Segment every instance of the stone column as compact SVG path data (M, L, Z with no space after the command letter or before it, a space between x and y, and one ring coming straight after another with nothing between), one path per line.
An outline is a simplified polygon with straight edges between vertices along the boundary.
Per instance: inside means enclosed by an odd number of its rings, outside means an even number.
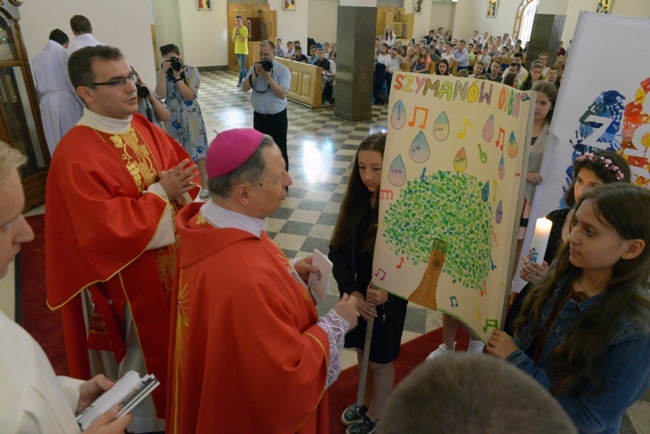
M337 63L334 115L349 121L358 121L372 119L372 91L374 68L374 40L376 29L376 19L377 13L376 0L341 0L341 4L338 8L337 39Z
M526 54L526 68L529 69L532 62L538 58L540 53L544 52L548 52L548 60L547 65L552 67L556 60L559 47L566 18L566 12L569 0L545 0L540 2L534 18L530 42ZM568 41L563 41L566 49Z

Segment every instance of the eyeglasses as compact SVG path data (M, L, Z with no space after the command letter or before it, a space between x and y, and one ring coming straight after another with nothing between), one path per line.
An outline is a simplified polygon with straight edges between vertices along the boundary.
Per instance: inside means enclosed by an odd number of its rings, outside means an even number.
M107 82L97 83L87 83L86 86L91 87L104 86L108 86L113 88L117 88L122 87L129 81L136 83L138 82L139 78L137 73L132 73L125 77L118 77L112 80Z

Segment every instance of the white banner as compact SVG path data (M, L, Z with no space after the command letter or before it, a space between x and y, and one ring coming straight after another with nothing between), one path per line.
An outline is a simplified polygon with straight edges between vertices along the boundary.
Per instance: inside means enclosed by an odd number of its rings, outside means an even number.
M565 206L562 197L572 178L572 162L575 157L594 148L621 151L630 165L632 173L632 182L648 188L650 181L650 167L648 152L650 145L650 99L646 100L650 87L650 53L647 44L650 39L650 20L591 13L581 12L576 29L552 122L540 172L544 180L537 188L522 253L529 251L536 219L555 209ZM519 277L519 270L514 290L519 291L525 284Z

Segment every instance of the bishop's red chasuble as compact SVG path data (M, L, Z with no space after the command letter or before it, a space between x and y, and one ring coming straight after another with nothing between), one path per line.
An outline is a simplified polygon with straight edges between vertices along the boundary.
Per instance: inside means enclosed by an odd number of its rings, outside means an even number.
M200 204L194 203L178 212L177 223L181 245L179 281L174 298L176 309L172 314L172 342L170 350L170 385L167 433L255 433L276 434L303 433L328 433L328 401L325 387L329 355L329 342L326 332L316 325L318 317L309 291L290 272L290 263L283 253L263 231L260 238L239 229L218 229L206 222L199 212Z

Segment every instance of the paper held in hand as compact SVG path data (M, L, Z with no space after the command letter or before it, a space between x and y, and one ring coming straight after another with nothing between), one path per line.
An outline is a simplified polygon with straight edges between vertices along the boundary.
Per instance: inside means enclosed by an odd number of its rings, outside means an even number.
M160 384L153 374L145 376L141 378L137 372L133 371L129 371L116 382L112 388L106 391L81 412L77 415L76 420L82 430L87 429L96 419L107 411L116 404L120 404L121 408L116 417L117 418L129 412L156 388Z
M317 249L314 249L312 265L317 267L319 269L318 273L310 273L308 281L308 286L320 303L324 302L333 265L331 261Z

